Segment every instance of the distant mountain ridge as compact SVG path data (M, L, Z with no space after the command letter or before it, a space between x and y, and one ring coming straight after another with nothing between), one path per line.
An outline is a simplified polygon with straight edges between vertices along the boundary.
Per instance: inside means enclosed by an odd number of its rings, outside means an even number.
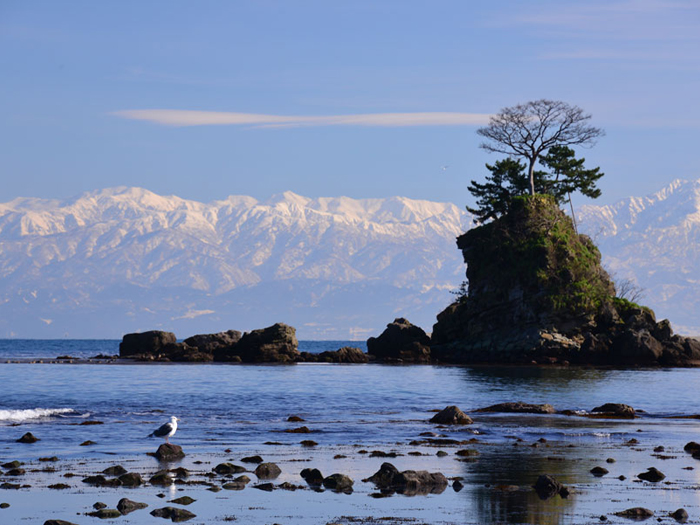
M158 328L173 330L182 338L200 332L230 329L247 330L283 321L296 326L302 339L363 339L376 334L395 317L404 316L430 330L437 313L453 299L450 294L464 279L464 266L454 239L471 226L471 217L461 206L396 197L382 199L308 198L287 191L262 202L243 195L207 203L156 194L145 189L121 187L91 192L64 201L20 198L0 205L0 337L119 337L125 332ZM634 277L647 291L644 301L685 331L700 334L700 321L695 314L700 306L700 181L676 181L655 195L624 200L610 206L582 206L577 212L581 230L590 233L601 247L605 265L621 277Z

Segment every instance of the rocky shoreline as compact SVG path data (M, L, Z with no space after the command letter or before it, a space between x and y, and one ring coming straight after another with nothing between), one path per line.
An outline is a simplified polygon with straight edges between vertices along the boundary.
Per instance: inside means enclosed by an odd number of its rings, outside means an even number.
M37 456L33 461L5 460L0 464L0 518L15 506L15 494L49 491L67 500L83 492L97 499L90 508L74 507L73 511L42 522L46 525L74 525L76 515L110 520L138 512L179 523L207 516L206 493L215 494L226 501L242 491L260 494L259 501L275 502L274 493L298 493L302 501L309 494L340 494L351 497L366 496L376 500L393 496L443 498L448 488L452 494L476 490L476 480L456 472L493 468L499 457L523 454L529 458L519 471L508 471L508 485L482 484L479 489L501 504L516 496L532 505L531 494L543 513L562 507L563 502L596 494L606 503L594 520L604 522L620 518L638 520L652 517L682 523L700 516L700 508L671 507L661 494L667 490L696 492L697 486L692 471L700 465L700 444L692 440L682 448L649 440L640 426L636 437L610 444L604 452L595 448L585 451L575 442L511 435L501 436L499 419L506 416L548 418L564 415L580 421L592 418L612 427L640 418L640 413L628 405L609 403L582 413L555 409L552 405L509 402L473 410L468 415L455 405L426 412L425 420L416 423L416 436L409 442L367 447L358 444L342 450L301 444L289 449L289 456L279 456L277 443L257 443L211 455L201 455L173 444L160 446L149 461L112 457L107 460L63 460L50 454L51 436L39 435L36 440L17 439ZM623 499L610 501L606 489L613 479L619 494L639 490L646 506L628 506ZM301 421L314 427L319 423L292 415L286 419L291 433ZM338 470L321 473L334 463L353 466L353 472ZM406 523L405 519L387 517L381 523ZM322 523L359 523L342 519ZM570 469L582 471L573 476ZM634 470L633 478L624 474Z

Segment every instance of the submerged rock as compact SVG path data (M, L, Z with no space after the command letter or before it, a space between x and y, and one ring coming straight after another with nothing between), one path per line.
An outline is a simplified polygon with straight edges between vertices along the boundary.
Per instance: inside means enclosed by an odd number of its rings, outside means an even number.
M457 425L463 425L472 424L473 420L458 407L453 405L454 406L448 406L433 416L430 420L431 423Z
M569 493L567 489L553 477L549 475L540 475L533 487L540 499L545 500L549 499L558 494L563 498L567 497Z
M557 412L551 404L529 404L521 402L505 402L478 409L474 412L499 413L522 413L545 414L554 414Z
M655 514L651 510L641 507L636 507L632 508L629 508L623 511L617 512L614 515L635 520L643 520L653 516Z
M116 509L112 509L104 508L91 512L87 514L92 517L96 517L102 519L112 519L121 517L122 513Z
M221 475L235 474L245 472L246 468L226 462L220 464L213 468L213 471Z

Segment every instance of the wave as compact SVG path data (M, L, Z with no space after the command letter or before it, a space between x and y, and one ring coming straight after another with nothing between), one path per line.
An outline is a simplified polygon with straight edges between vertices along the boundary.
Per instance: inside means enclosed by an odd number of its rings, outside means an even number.
M0 410L0 422L22 422L35 419L45 418L53 416L74 413L75 411L70 408L58 408L54 409L44 408L36 408L32 409L12 410Z

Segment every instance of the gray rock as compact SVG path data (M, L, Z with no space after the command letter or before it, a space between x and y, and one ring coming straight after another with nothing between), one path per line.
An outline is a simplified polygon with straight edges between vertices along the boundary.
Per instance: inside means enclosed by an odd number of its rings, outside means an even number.
M123 498L119 500L117 506L117 510L123 515L127 515L132 512L148 507L148 504L140 502L136 502L131 500L127 498Z
M352 479L345 475L339 473L335 473L323 479L323 485L328 489L332 490L336 492L352 492L354 483Z
M472 424L473 420L460 409L456 406L448 406L438 413L433 416L430 420L431 423L456 425L457 424L461 425Z
M274 479L278 477L282 471L276 464L267 462L269 463L262 463L258 465L255 471L256 476L260 479Z

